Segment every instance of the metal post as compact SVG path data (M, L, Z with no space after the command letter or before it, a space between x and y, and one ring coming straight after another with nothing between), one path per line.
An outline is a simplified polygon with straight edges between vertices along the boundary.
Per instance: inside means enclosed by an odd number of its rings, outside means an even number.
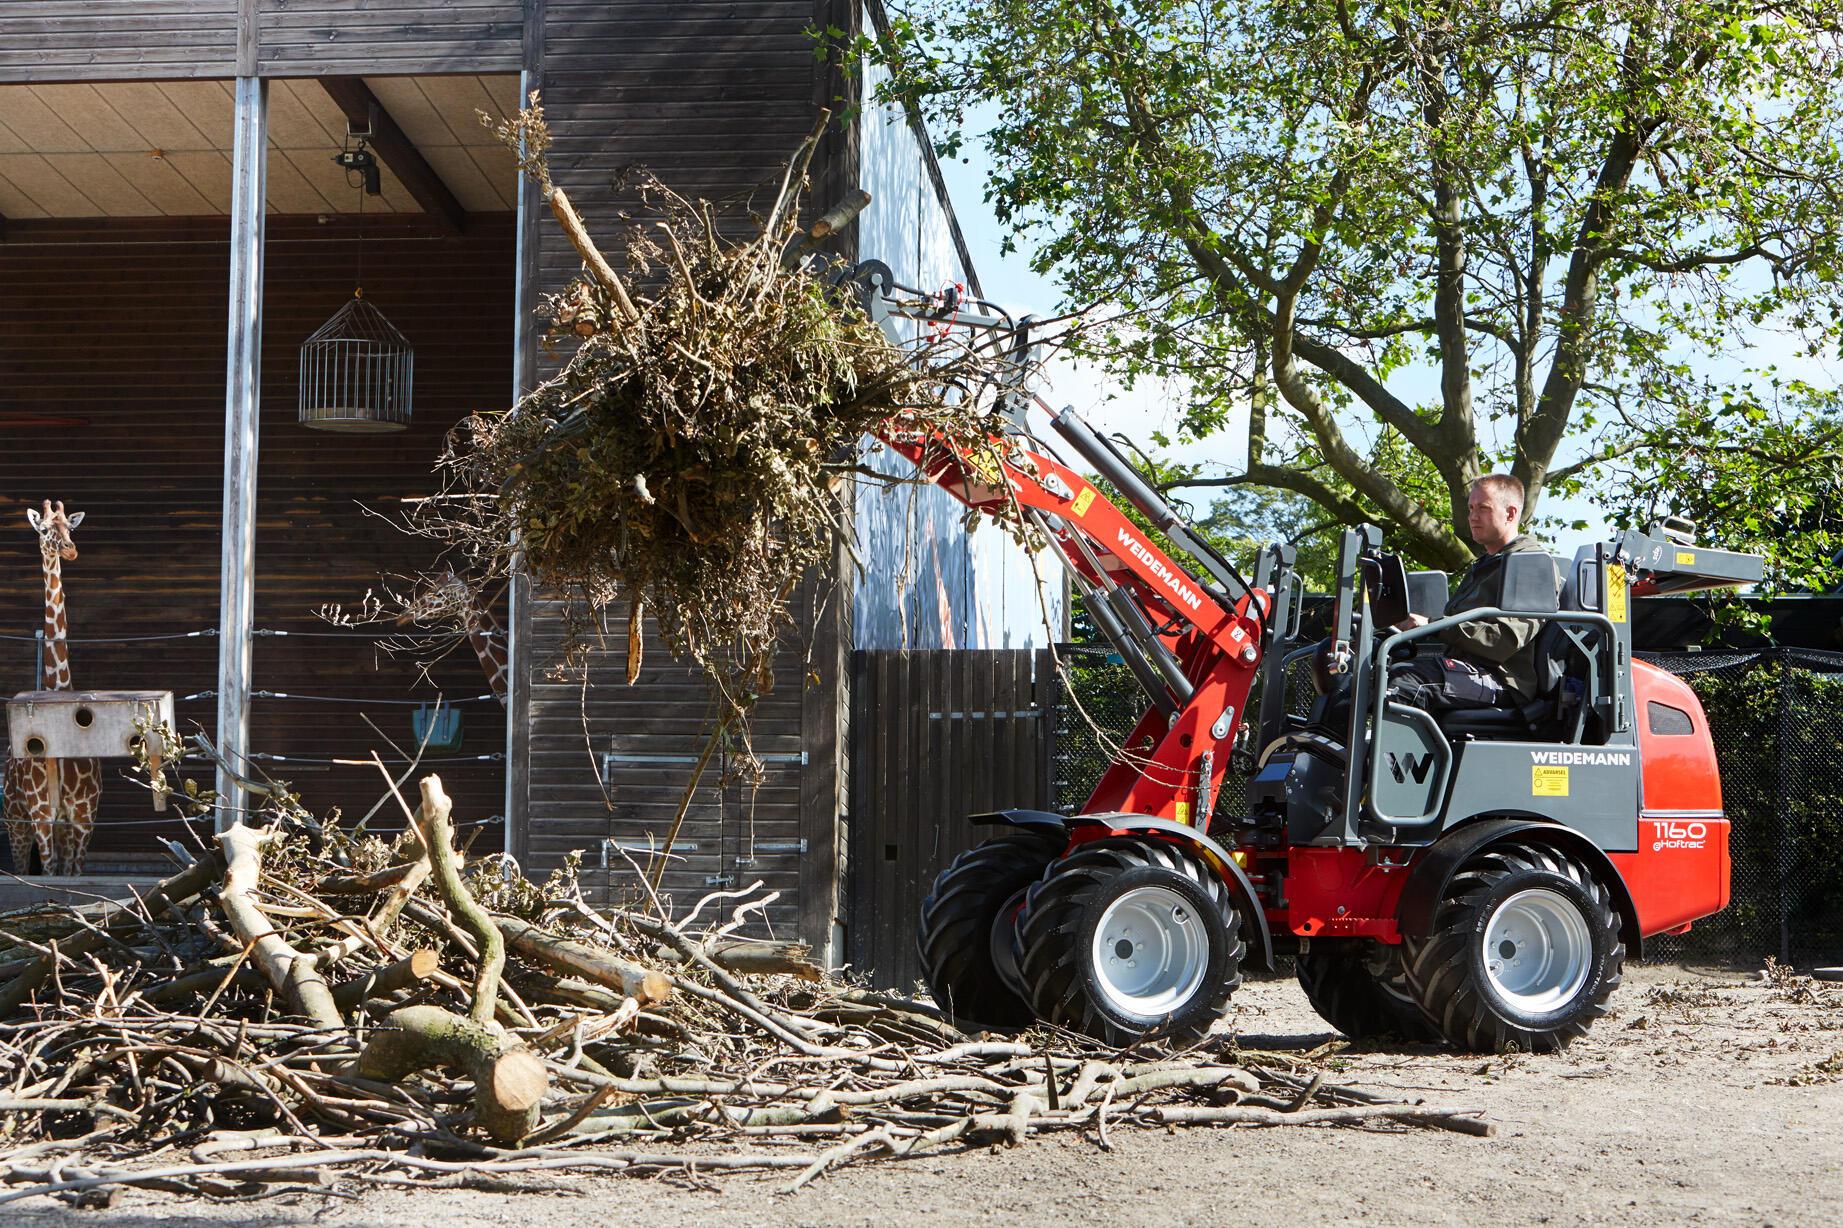
M255 503L258 462L259 392L266 175L268 82L242 75L236 80L228 329L226 407L222 509L217 747L230 764L241 766L248 751L248 711L253 620ZM236 777L220 766L215 780L220 802L216 820L220 831L234 822L248 801Z
M525 722L529 695L521 660L527 649L519 633L528 616L531 597L527 580L515 568L508 582L506 633L507 640L504 829L504 852L515 858L524 858L528 847L527 766L528 728ZM521 171L518 182L515 263L512 405L536 383L538 332L532 315L539 281L539 200L537 183ZM542 88L544 31L547 15L547 0L526 0L519 106L526 106L533 91Z

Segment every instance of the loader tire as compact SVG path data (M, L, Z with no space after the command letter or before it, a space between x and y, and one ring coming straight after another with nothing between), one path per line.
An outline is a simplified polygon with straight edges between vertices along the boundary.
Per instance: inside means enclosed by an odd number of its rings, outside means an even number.
M1326 1022L1351 1040L1390 1039L1421 1043L1440 1039L1440 1033L1423 1014L1407 987L1400 948L1368 939L1314 939L1295 957L1296 976L1311 1005Z
M1224 883L1208 865L1174 845L1150 841L1107 840L1084 844L1057 862L1031 888L1017 926L1020 971L1032 1007L1040 1018L1118 1047L1146 1038L1166 1038L1181 1045L1200 1039L1220 1017L1241 980L1240 965L1244 953L1239 914Z
M1605 1014L1607 1000L1621 982L1625 955L1619 916L1606 889L1579 861L1551 847L1512 842L1483 849L1458 869L1438 907L1431 936L1404 940L1408 984L1417 1002L1448 1042L1463 1050L1554 1052L1585 1033L1592 1022Z
M1013 921L1026 891L1067 843L1061 832L1016 831L986 842L958 856L935 881L922 906L917 929L917 943L923 977L942 1013L957 1026L969 1030L1022 1028L1033 1022L1033 1014L1019 991L1014 964Z

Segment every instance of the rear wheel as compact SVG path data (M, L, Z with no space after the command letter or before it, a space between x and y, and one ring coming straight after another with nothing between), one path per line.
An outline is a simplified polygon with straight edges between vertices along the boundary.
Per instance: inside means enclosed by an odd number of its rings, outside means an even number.
M1448 1041L1463 1049L1494 1052L1510 1048L1546 1053L1564 1047L1606 1012L1606 1001L1621 982L1624 956L1619 917L1608 892L1579 861L1550 847L1514 843L1488 848L1465 863L1455 875L1437 911L1432 935L1405 941L1409 985L1417 1001Z
M1418 1042L1439 1039L1439 1033L1423 1014L1408 988L1401 958L1401 948L1371 939L1313 939L1296 955L1296 972L1301 986L1314 1009L1337 1030L1352 1040L1394 1039Z
M1019 971L1037 1016L1117 1046L1155 1035L1184 1043L1200 1038L1221 1015L1241 978L1240 918L1222 881L1208 865L1174 846L1152 842L1103 841L1084 845L1055 864L1030 890L1018 923Z
M1063 834L1018 831L987 842L958 856L936 879L921 908L917 937L922 974L939 1007L958 1027L1020 1029L1033 1021L1033 1014L1020 993L1013 956L1013 923L1027 887L1041 876L1046 866L1066 847Z

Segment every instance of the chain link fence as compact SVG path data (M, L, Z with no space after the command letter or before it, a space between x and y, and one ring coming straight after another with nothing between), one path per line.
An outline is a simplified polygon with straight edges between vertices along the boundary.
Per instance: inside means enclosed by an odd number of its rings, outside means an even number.
M1796 963L1843 961L1843 653L1784 648L1746 653L1638 654L1685 679L1696 691L1707 713L1722 775L1724 805L1731 822L1732 894L1730 906L1681 935L1663 935L1647 942L1647 955L1660 960L1754 965L1767 954ZM1058 707L1054 770L1057 807L1067 813L1084 802L1144 709L1144 700L1127 668L1088 656L1071 654ZM1245 802L1244 780L1231 772L1216 802L1211 826L1239 813ZM1293 711L1302 711L1310 681L1302 675L1291 679Z

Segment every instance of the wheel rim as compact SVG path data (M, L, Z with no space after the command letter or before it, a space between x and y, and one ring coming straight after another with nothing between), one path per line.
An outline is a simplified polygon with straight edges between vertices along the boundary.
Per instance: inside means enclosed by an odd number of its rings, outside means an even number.
M1529 1014L1541 1014L1559 1009L1571 1001L1587 981L1593 960L1593 939L1586 919L1574 901L1551 889L1537 888L1519 892L1505 899L1492 914L1483 937L1483 956L1486 976L1494 991L1514 1008Z
M1208 965L1208 935L1194 905L1182 895L1165 887L1149 886L1130 889L1109 904L1095 930L1091 955L1099 990L1110 1006L1125 1014L1150 1017L1169 1014L1186 1002L1201 984Z

